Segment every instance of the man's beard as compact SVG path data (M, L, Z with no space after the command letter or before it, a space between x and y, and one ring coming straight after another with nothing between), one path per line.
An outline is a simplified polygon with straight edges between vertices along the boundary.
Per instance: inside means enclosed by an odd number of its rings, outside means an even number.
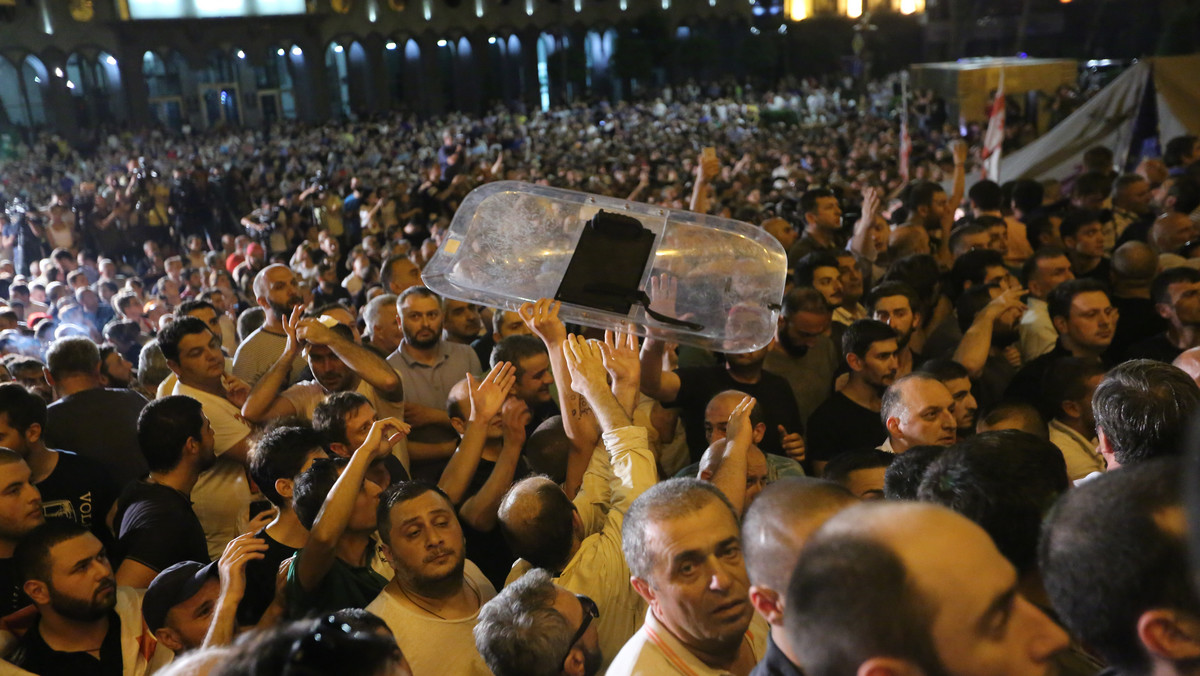
M798 358L804 357L810 348L806 345L794 343L786 330L785 330L779 332L778 342L787 354L793 357Z
M283 318L289 317L295 307L299 305L303 302L301 297L297 296L293 296L288 299L287 304L279 304L269 300L269 307L276 317Z
M455 566L447 573L439 577L430 577L415 573L409 579L411 587L423 595L432 596L439 596L456 591L461 587L464 576L465 562L465 552L460 551Z
M603 661L602 651L598 647L594 650L590 650L584 646L584 672L585 676L594 676L598 673Z
M415 334L410 334L406 331L404 335L405 340L414 347L418 349L429 349L437 345L441 339L441 330L432 331L432 337L427 339L418 339Z
M50 598L50 605L58 614L69 619L81 622L94 622L106 616L116 606L116 587L115 580L111 577L106 579L105 584L95 591L91 599L85 600L59 594L52 585L47 585ZM108 594L102 601L101 594Z

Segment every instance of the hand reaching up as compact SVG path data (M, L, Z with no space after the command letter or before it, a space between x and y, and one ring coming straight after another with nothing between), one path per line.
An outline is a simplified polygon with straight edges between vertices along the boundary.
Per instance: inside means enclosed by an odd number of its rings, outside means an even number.
M482 381L477 381L472 374L467 374L468 384L468 395L471 408L468 420L487 423L500 411L508 395L515 383L515 368L509 362L500 362L492 368Z
M598 396L608 392L607 373L603 363L603 356L599 344L573 334L568 336L562 347L565 361L572 378L572 389L593 403Z

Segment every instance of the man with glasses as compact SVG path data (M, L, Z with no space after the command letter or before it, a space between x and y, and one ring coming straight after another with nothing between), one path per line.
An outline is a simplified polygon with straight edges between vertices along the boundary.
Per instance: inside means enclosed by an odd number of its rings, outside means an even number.
M565 676L594 676L599 670L603 660L597 626L593 620L599 619L600 612L595 602L587 596L575 594L554 583L549 573L542 569L534 569L511 584L481 609L475 631L476 646L495 676L525 676L531 674L561 674Z
M1111 303L1106 286L1100 282L1089 279L1079 279L1064 282L1055 288L1047 298L1048 311L1059 338L1051 351L1031 361L1018 371L1007 391L1009 397L1030 401L1038 400L1045 375L1053 364L1065 357L1075 357L1103 362L1116 329L1118 313Z
M386 621L415 673L441 673L468 676L485 676L491 673L476 649L473 631L482 606L496 595L495 589L478 567L466 559L463 532L453 504L439 488L420 482L402 482L389 487L380 500L378 510L378 532L382 541L381 552L395 573L393 579L365 609Z

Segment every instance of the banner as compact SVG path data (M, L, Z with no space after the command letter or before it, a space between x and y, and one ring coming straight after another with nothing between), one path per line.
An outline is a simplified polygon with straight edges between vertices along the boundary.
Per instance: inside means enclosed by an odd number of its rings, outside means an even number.
M984 161L982 177L1000 183L1000 163L1005 132L1005 126L1006 104L1004 92L1004 70L1001 68L998 88L990 109L988 126L983 141L983 148L981 156Z

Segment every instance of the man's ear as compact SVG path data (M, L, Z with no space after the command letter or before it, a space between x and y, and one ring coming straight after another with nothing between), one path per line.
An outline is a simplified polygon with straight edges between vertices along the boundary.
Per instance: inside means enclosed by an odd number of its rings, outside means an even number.
M920 667L907 660L888 657L872 657L863 662L856 671L856 676L923 676L924 672Z
M352 451L346 446L348 445L338 442L332 442L329 446L330 452L337 457L347 458L352 455Z
M176 377L180 377L181 373L180 366L178 362L167 359L166 363L168 367L176 376Z
M1151 657L1172 662L1197 659L1200 655L1200 620L1180 611L1157 608L1143 612L1138 618L1136 628L1139 641Z
M1071 400L1065 400L1060 403L1060 409L1064 414L1073 418L1077 418L1081 417L1082 411L1079 403Z
M578 646L572 646L562 665L561 673L571 676L583 676L587 673L585 667L586 665L584 651Z
M1098 440L1097 449L1102 455L1106 462L1106 471L1116 469L1121 465L1114 458L1115 453L1102 427L1097 426L1097 434Z
M168 648L177 653L181 651L184 647L178 635L173 629L166 627L162 627L154 632L154 635L157 640Z
M635 576L631 576L630 582L636 592L649 604L653 604L656 599L656 593L646 580Z
M862 358L852 352L848 352L845 357L847 365L850 367L851 371L857 372L862 370L863 366L864 366Z
M890 417L885 421L885 425L890 437L900 437L899 418L895 417Z
M291 479L280 478L275 480L274 487L276 492L290 503L294 493L294 481Z
M37 423L32 423L27 429L24 434L27 442L32 444L37 442L41 439L43 431L41 424Z
M53 388L55 385L55 381L52 376L50 371L47 367L43 367L42 369L44 377L48 384Z
M1052 322L1056 332L1060 335L1066 334L1068 329L1067 318L1058 316L1052 318Z
M778 593L767 588L751 585L749 589L749 598L756 611L770 624L776 626L782 626L784 619L784 611L782 599Z
M22 588L25 593L31 600L40 605L44 605L50 603L50 597L47 584L39 580L33 579L24 582Z
M456 417L450 417L450 423L453 429L457 432L460 437L464 436L467 428L467 423L463 419Z
M1173 313L1170 305L1163 303L1155 303L1155 310L1158 315L1164 319L1170 319ZM49 376L47 371L47 379L49 382Z
M764 436L765 436L766 424L764 423L760 423L755 425L752 431L752 442L757 445L761 443Z

